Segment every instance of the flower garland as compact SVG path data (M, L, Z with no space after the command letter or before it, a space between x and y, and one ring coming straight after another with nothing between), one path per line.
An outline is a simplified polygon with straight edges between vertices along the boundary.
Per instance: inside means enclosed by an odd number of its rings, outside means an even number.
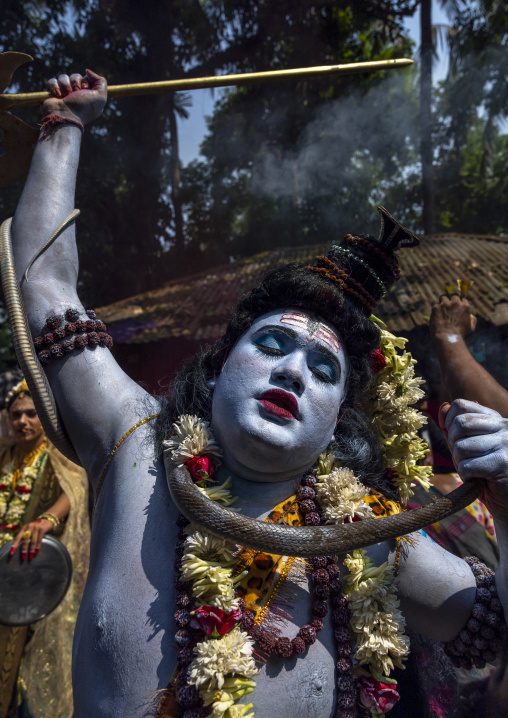
M34 484L39 476L43 455L48 443L46 438L43 443L23 459L25 465L22 469L14 459L4 467L0 476L0 519L2 530L0 534L0 547L4 545L13 539L20 527L22 518L25 512L30 499Z
M386 562L377 568L363 549L353 551L353 556L347 555L344 563L350 572L346 577L347 587L345 592L348 602L351 615L351 626L356 636L356 649L354 655L356 663L354 672L359 690L361 704L370 709L373 718L378 718L390 710L400 698L396 690L396 681L389 676L395 666L403 668L402 660L409 654L409 640L404 634L405 620L399 608L399 601L395 592L393 570ZM361 667L366 665L370 667L370 672Z
M192 709L197 703L209 708L212 718L253 718L254 713L248 713L253 704L235 705L240 698L252 692L256 683L251 680L258 672L253 656L253 641L238 625L242 615L241 601L235 597L235 586L243 577L243 572L233 578L234 569L239 560L235 557L237 548L230 543L204 532L186 530L180 538L184 539L179 562L179 595L176 603L187 607L194 603L195 609L191 612L181 607L174 616L178 627L177 640L183 648L179 654L179 666L185 678L178 692L179 703L185 708ZM187 467L198 488L211 500L229 506L236 500L230 494L231 479L226 480L221 486L213 486L211 479L221 458L221 451L211 433L208 422L191 415L184 415L174 424L172 436L162 444L169 453L174 464Z
M344 593L348 603L350 618L349 624L354 634L355 644L353 656L356 664L353 671L362 705L370 710L374 718L378 718L391 709L399 699L395 680L389 677L394 666L402 667L402 660L409 653L409 639L404 635L405 621L399 609L399 604L393 583L394 579L393 570L386 562L377 568L362 548L353 552L353 556L347 555L344 562L350 573L346 577L347 588ZM336 467L334 454L325 452L318 459L318 481L315 488L321 503L322 513L327 523L337 524L371 518L372 510L364 500L370 490L359 482L350 469ZM370 672L360 667L370 666Z
M383 322L372 315L371 320L380 326L381 333L380 348L373 353L372 359L375 378L371 391L367 410L372 418L372 425L383 447L388 476L397 488L402 504L406 505L409 498L413 493L411 486L416 482L420 483L427 491L430 487L431 467L416 464L424 459L428 451L428 445L416 433L426 422L426 417L412 405L424 396L424 392L418 387L425 381L415 376L414 369L416 363L411 354L405 351L406 338L395 336L387 331ZM397 348L402 350L402 354L397 353Z
M237 702L253 691L258 670L254 659L254 639L247 633L243 601L235 597L235 588L246 572L234 577L238 547L202 531L194 531L182 515L175 567L179 573L176 583L178 592L176 614L179 674L178 701L184 710L184 716L210 715L214 718L253 718L252 704L242 705ZM343 561L349 571L344 596L340 595L340 579L332 580L338 584L333 613L339 656L337 664L338 712L347 716L351 711L351 674L355 677L361 703L377 718L389 711L399 699L395 680L389 676L395 666L400 667L409 650L409 640L404 634L405 627L394 585L394 570L385 563L378 568L361 548ZM428 446L417 436L417 431L425 422L423 415L410 406L424 395L419 387L423 380L414 376L415 361L404 349L406 340L390 334L378 319L372 317L381 327L380 347L372 356L375 378L368 409L384 451L388 476L394 483L404 504L412 493L411 486L416 480L428 489L431 468L416 465L425 455ZM325 452L318 459L312 484L314 500L306 495L305 481L299 490L300 506L307 519L315 514L319 522L334 524L373 518L373 513L365 499L370 493L349 468L338 465L333 454ZM212 478L220 464L221 452L207 421L185 414L173 426L171 436L162 444L175 465L187 468L198 488L211 500L230 506L236 500L230 493L231 479L217 487ZM348 646L350 629L353 633L353 667Z

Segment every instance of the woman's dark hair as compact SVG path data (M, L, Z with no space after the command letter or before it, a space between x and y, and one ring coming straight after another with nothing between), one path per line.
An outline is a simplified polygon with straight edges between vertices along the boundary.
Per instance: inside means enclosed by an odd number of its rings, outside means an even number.
M159 447L168 433L172 423L183 413L197 414L206 420L211 420L213 379L220 373L229 353L237 342L251 327L255 319L274 310L299 309L314 313L334 326L345 343L350 365L346 394L336 426L332 447L338 461L351 468L364 483L395 499L397 491L386 477L381 444L372 429L370 419L362 408L365 402L365 396L373 377L371 355L379 345L380 335L378 327L368 318L367 313L399 275L398 264L393 250L406 240L406 244L416 238L405 230L384 210L382 235L378 241L367 235L356 236L346 235L343 245L333 247L326 257L318 257L315 268L289 263L270 272L258 286L241 298L224 334L210 347L203 349L180 371L170 388L168 399L164 399L156 427L156 440ZM395 233L401 236L394 240Z
M8 395L5 401L5 408L8 413L12 406L19 398L23 398L27 397L31 399L31 395L27 390L23 390L13 394L10 396Z

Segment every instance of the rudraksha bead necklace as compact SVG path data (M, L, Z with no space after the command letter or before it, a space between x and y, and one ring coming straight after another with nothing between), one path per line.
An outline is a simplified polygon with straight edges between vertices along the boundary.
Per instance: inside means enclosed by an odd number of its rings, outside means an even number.
M350 624L350 614L347 600L343 595L337 556L312 558L312 619L299 630L298 634L292 639L279 635L274 631L267 630L256 624L254 613L246 609L243 599L237 599L242 613L239 625L255 642L263 654L287 659L294 655L300 656L316 641L317 635L323 627L323 619L327 614L332 602L332 622L337 650L336 677L337 696L335 718L353 718L356 699L355 684L352 674L352 646ZM183 711L183 718L199 718L209 715L210 708L205 707L198 691L187 682L188 668L194 657L193 649L205 636L204 632L191 626L191 613L193 606L191 582L181 582L177 575L175 586L177 590L175 619L176 627L175 640L180 650L177 657L179 672L175 687L176 696ZM310 469L303 477L297 495L299 507L304 516L306 525L319 525L322 521L314 487L316 483L316 472ZM184 542L187 536L184 530L189 523L181 513L176 521L179 527L174 566L178 575L181 568L181 558L184 552Z

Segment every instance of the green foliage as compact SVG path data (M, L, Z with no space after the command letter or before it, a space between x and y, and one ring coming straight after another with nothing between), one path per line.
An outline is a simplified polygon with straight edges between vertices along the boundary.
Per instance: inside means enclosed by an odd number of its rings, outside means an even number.
M183 170L183 196L187 219L186 231L190 242L198 241L204 255L195 258L195 265L247 255L275 247L337 240L345 231L364 229L373 217L372 206L385 196L385 190L402 182L408 166L414 162L414 122L407 122L418 110L411 96L413 77L409 71L393 77L377 74L349 76L274 85L263 85L227 91L215 109L202 150L205 159ZM255 70L384 59L410 54L410 44L402 35L399 23L408 5L393 3L389 13L383 13L378 2L350 3L281 2L275 14L266 3L249 4L224 3L228 21L249 51L236 70Z
M415 230L422 229L417 70L409 70L252 86L225 91L217 102L200 158L184 168L180 167L177 118L185 122L190 98L183 93L110 101L103 118L85 133L76 204L83 212L78 224L81 269L80 290L86 305L97 306L155 287L171 278L274 247L332 241L349 231L378 231L374 207L381 203ZM63 69L82 70L89 66L114 84L230 72L258 71L410 56L414 48L402 30L402 20L417 10L416 0L350 2L346 0L278 0L276 5L260 0L154 0L147 5L133 0L3 0L0 47L34 54L35 62L16 71L19 91L39 91L49 77ZM507 107L506 6L494 0L453 3L454 32L450 34L453 70L436 97L434 129L438 229L490 233L507 231L504 205L508 143L499 121ZM0 198L1 216L12 216L22 187L6 187ZM34 124L38 113L28 108L18 114Z
M508 140L504 123L508 105L508 6L496 0L482 0L467 4L456 14L450 50L451 63L449 75L441 86L436 105L435 135L438 152L436 167L436 179L439 225L440 229L489 234L507 234L508 221L504 207L507 187Z

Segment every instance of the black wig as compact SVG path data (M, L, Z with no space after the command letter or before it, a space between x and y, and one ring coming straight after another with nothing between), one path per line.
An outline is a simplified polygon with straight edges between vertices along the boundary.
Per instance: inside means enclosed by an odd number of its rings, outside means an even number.
M346 236L341 246L334 246L325 258L317 257L315 266L307 267L300 264L288 264L271 271L258 286L241 298L224 334L210 347L200 350L179 373L170 387L168 398L163 401L156 428L156 439L159 447L172 425L182 414L196 414L206 420L211 421L213 381L221 371L229 353L239 339L252 325L255 319L273 310L299 309L316 314L334 326L344 341L350 364L346 394L336 425L332 447L338 461L351 468L364 483L392 498L396 497L395 488L386 477L381 444L372 429L370 419L363 409L369 387L373 377L371 354L379 345L380 337L379 328L367 315L388 287L398 278L399 272L394 250L401 244L417 243L416 239L384 211L381 238L377 241L368 235Z

